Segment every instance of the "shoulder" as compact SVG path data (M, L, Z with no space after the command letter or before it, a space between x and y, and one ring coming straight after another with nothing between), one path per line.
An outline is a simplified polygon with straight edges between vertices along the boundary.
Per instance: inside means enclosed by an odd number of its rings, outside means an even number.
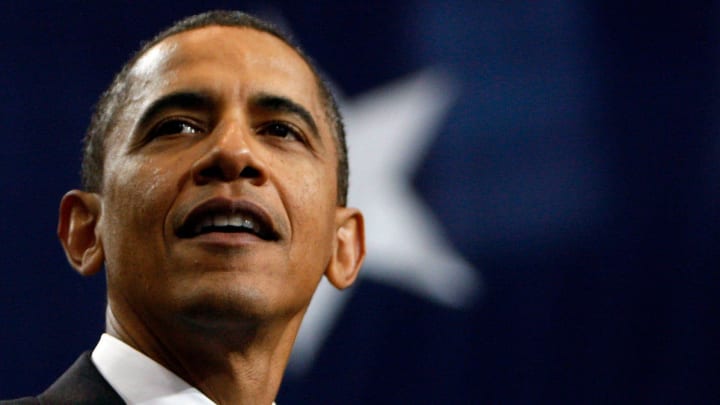
M28 397L5 401L0 401L0 405L19 405L42 404L50 405L59 404L125 404L119 396L102 376L92 362L89 352L84 352L62 376L38 397Z
M25 398L21 398L9 400L0 400L0 405L23 405L40 404L39 400L37 398L33 397L23 397Z

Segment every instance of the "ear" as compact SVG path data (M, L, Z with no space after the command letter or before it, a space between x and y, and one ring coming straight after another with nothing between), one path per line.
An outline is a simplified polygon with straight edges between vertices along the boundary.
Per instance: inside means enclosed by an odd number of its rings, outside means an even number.
M333 256L325 274L329 282L338 289L343 289L352 285L356 278L365 256L364 220L361 212L355 208L338 207L336 210L336 231Z
M60 204L57 234L63 247L70 265L82 275L87 276L93 275L101 270L104 260L104 253L99 235L98 228L102 204L98 194L85 192L78 190L72 190L64 195Z

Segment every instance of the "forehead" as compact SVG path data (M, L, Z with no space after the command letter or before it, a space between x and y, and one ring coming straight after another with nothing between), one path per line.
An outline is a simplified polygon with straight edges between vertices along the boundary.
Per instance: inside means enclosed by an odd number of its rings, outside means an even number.
M179 33L164 39L144 53L131 68L128 77L130 89L128 102L136 109L140 109L152 99L176 90L197 90L240 97L262 92L286 97L306 107L318 121L323 121L323 103L321 99L317 78L307 63L294 49L278 38L268 33L242 27L210 26Z

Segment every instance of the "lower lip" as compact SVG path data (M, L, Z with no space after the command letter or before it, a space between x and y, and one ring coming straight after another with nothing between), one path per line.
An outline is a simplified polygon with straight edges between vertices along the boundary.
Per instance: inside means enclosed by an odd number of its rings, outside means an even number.
M253 234L247 233L236 233L214 232L202 234L188 239L188 240L204 244L231 247L240 247L267 241Z

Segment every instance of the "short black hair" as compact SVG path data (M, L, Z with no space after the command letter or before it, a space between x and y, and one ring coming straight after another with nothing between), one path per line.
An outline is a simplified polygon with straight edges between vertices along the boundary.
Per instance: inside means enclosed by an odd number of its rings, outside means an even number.
M194 15L178 21L158 34L151 40L145 43L141 47L125 64L113 80L108 89L103 92L96 106L83 141L83 154L81 172L83 190L91 192L101 192L106 151L106 140L116 125L120 115L128 101L130 86L128 79L129 73L139 58L151 48L168 37L191 30L212 26L223 26L254 29L274 36L294 49L308 65L315 76L325 112L326 118L333 133L338 156L337 177L337 205L346 206L349 173L344 124L335 98L327 83L318 72L313 62L290 37L271 24L247 13L236 11L217 10Z

